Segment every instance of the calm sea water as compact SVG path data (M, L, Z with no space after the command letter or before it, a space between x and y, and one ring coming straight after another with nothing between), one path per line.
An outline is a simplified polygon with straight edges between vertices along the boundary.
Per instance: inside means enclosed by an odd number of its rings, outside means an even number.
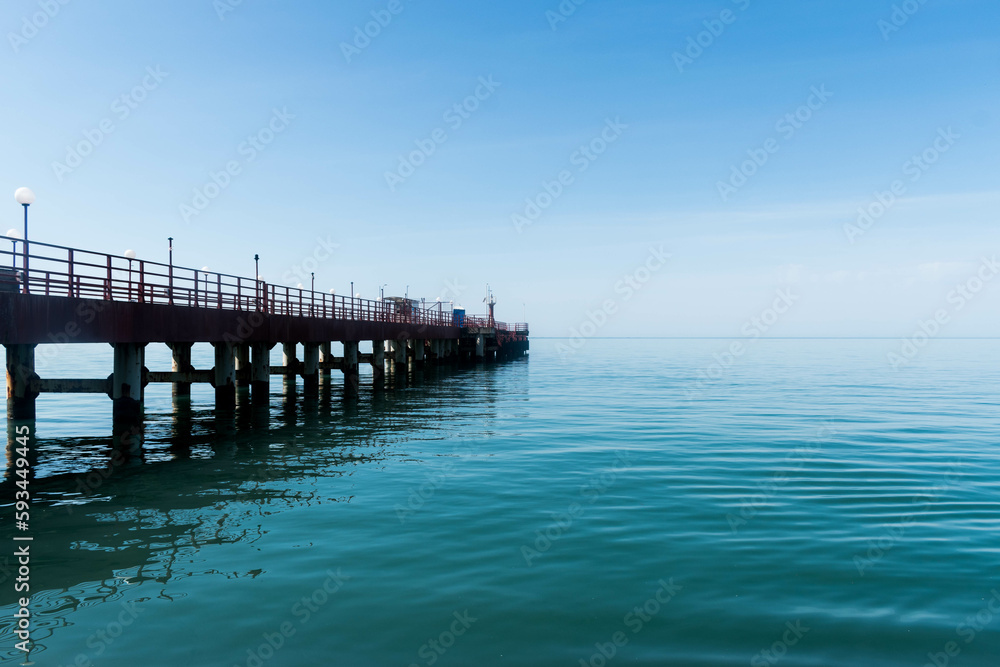
M222 666L397 665L986 665L1000 665L1000 464L997 417L1000 400L1000 341L935 340L909 367L896 372L885 362L892 340L764 340L723 369L728 340L591 340L569 358L557 354L554 340L534 340L530 360L487 366L417 372L404 387L346 402L336 390L316 401L286 401L275 378L271 406L217 419L204 387L175 412L167 386L149 387L143 450L112 454L109 400L91 396L43 396L39 401L37 476L31 513L34 662L39 665L218 665ZM51 360L49 376L101 377L110 373L110 347L67 347ZM5 574L0 593L3 656L13 664L24 657L13 649L14 580ZM2 540L11 546L13 488L7 472ZM168 352L152 347L146 366L168 368Z

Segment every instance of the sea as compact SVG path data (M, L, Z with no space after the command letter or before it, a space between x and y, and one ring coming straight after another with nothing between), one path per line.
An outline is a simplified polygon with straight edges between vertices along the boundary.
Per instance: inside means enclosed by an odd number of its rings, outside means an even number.
M88 667L198 666L247 667L308 666L668 665L672 666L1000 666L1000 340L935 339L898 364L898 341L879 339L758 339L733 352L726 339L532 339L530 355L510 362L406 369L377 392L364 368L358 397L346 396L337 374L316 398L274 377L269 401L240 399L235 412L215 413L211 388L197 385L189 399L174 399L169 384L146 387L144 426L125 430L112 424L110 400L101 395L41 395L35 422L8 422L0 555L0 656L5 664ZM69 345L37 352L41 377L105 377L112 371L110 346ZM17 528L18 433L30 432L29 522ZM30 652L17 649L21 597L30 596ZM152 370L169 370L169 351L151 344L145 363ZM26 591L18 591L18 551L30 548ZM211 367L211 349L197 346L195 366Z

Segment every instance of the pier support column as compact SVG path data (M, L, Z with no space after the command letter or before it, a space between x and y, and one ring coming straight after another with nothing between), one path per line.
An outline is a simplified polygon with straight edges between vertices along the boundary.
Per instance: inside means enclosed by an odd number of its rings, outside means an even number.
M28 420L35 419L36 415L35 400L38 394L31 389L32 380L38 378L34 371L35 345L31 344L6 345L7 397L7 411L8 419L17 420Z
M216 396L216 410L235 408L236 398L236 369L234 344L226 342L213 343L215 351L214 384Z
M304 353L303 358L303 369L302 374L304 385L304 390L307 395L313 395L318 394L319 384L319 365L320 349L319 344L313 343L303 343L303 349Z
M251 346L252 353L251 384L252 398L267 401L269 394L270 370L270 350L272 346L266 343L253 343Z
M403 367L405 368L407 360L406 340L394 340L390 342L393 361L396 367Z
M423 366L425 361L425 342L423 339L413 340L414 359L417 366Z
M373 355L371 363L373 372L373 386L376 390L384 387L385 365L385 341L381 340L376 340L372 342Z
M483 359L485 355L485 337L483 334L479 334L476 338L475 345L475 357L478 359Z
M330 342L320 344L319 355L319 361L321 366L330 363L333 359ZM321 368L320 375L321 379L324 384L329 384L331 380L332 374L331 369L325 367Z
M142 410L142 383L143 355L145 344L125 343L113 343L114 353L114 364L112 385L113 421L140 421Z
M296 385L296 375L298 371L298 361L296 355L297 343L282 343L283 353L283 364L287 372L283 377L283 386L285 393L294 393Z
M172 361L171 367L173 372L189 372L194 369L191 364L191 354L193 343L171 343L167 345L171 349ZM172 392L174 397L189 397L191 393L191 383L187 382L176 382L172 384Z
M251 374L250 353L250 346L247 344L235 344L234 348L236 379L236 385L238 390L249 390Z
M359 364L358 359L359 349L359 345L357 341L346 341L344 344L344 357L343 368L345 392L351 395L356 394L358 390L359 378Z

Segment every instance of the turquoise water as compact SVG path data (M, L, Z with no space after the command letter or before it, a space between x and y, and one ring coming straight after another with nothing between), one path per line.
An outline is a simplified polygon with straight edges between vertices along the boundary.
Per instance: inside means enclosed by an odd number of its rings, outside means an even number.
M404 386L346 403L336 390L316 401L286 401L276 378L269 410L242 406L233 419L214 417L208 391L196 390L191 406L173 411L168 387L149 387L143 447L111 455L110 401L101 397L43 396L40 400L32 513L33 660L40 665L673 665L1000 665L1000 462L997 453L1000 341L934 340L909 367L896 372L885 362L892 340L763 340L723 369L714 359L730 346L723 340L591 340L567 359L556 353L556 340L534 340L530 359L491 366L417 371ZM100 377L110 372L110 347L63 349L51 375ZM3 655L15 665L13 580L1 584ZM7 481L2 539L10 545L13 486ZM147 367L163 369L168 354L150 347Z

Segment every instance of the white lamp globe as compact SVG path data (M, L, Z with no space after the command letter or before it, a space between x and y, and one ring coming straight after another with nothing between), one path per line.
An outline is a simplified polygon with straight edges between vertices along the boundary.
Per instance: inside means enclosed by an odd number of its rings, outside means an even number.
M20 239L21 237L20 233L17 229L13 229L8 230L5 235L13 239Z
M202 271L207 272L211 271L210 270L208 266L203 266L202 269Z
M329 292L331 295L335 295L336 294L335 289L330 289Z
M32 190L26 187L20 187L15 192L15 199L19 205L29 205L35 202L36 197Z
M124 252L124 257L130 260L135 259L137 255L135 251L130 249Z

